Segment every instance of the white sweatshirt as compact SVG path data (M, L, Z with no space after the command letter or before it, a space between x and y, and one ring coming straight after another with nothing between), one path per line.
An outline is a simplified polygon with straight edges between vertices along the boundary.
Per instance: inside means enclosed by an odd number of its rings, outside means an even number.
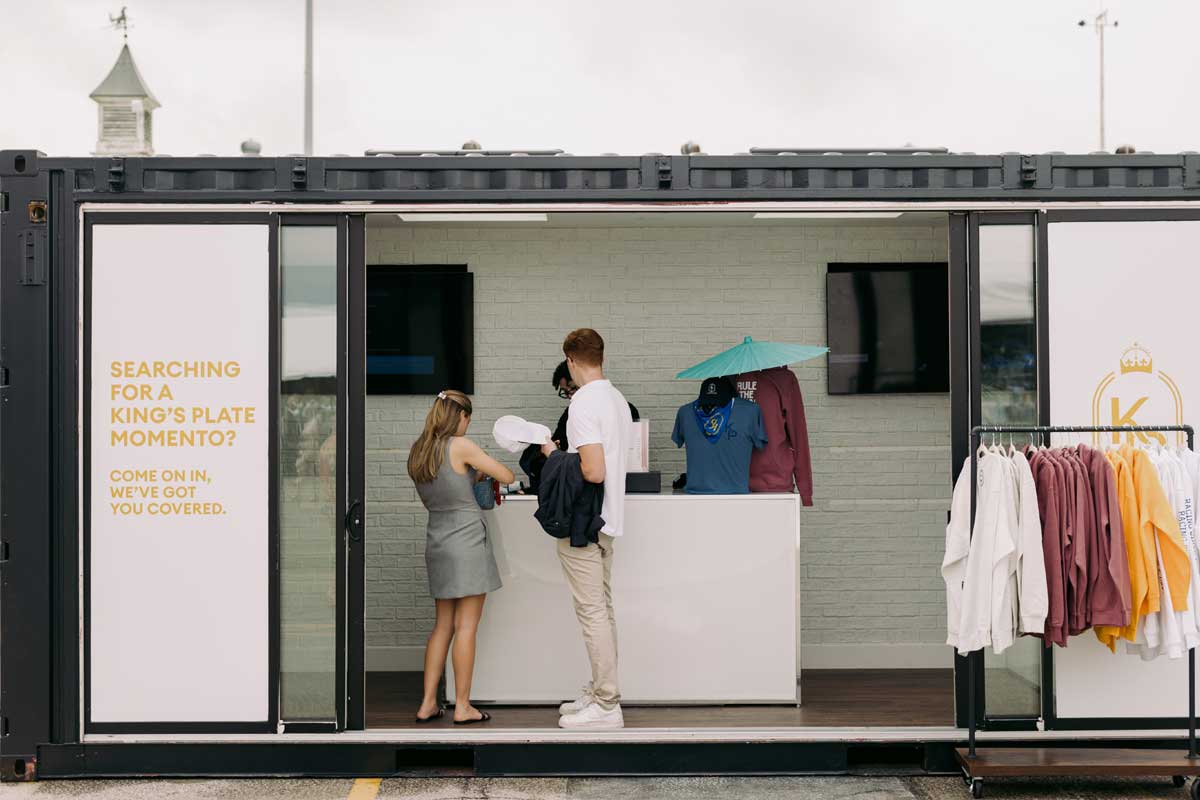
M1181 612L1185 649L1190 649L1200 644L1200 564L1197 554L1193 511L1194 503L1190 481L1179 455L1165 449L1161 454L1160 474L1170 502L1175 511L1184 545L1189 557L1191 571L1187 601L1188 609Z
M1017 607L1019 592L1017 577L1019 558L1017 547L1018 534L1019 506L1017 495L1017 475L1015 465L1001 447L993 446L988 452L1002 463L1002 474L1008 482L1009 491L1003 494L1002 517L1007 523L997 535L1008 534L1008 542L997 545L1002 549L1008 549L1008 555L994 567L992 580L991 613L991 635L993 651L1000 653L1015 641L1018 626Z
M1164 640L1164 629L1166 622L1173 618L1174 611L1169 593L1162 579L1163 565L1157 537L1154 537L1156 560L1158 566L1157 577L1160 588L1160 611L1144 615L1140 618L1135 642L1126 642L1126 649L1129 654L1139 655L1147 662L1159 656Z
M1165 451L1148 451L1167 499L1179 520L1185 549L1188 553L1192 574L1187 593L1188 608L1180 611L1174 608L1163 578L1164 570L1161 552L1155 539L1160 587L1160 612L1144 617L1138 632L1136 643L1127 645L1127 652L1139 654L1143 661L1150 661L1160 656L1178 660L1189 649L1200 643L1200 628L1195 612L1196 600L1200 595L1200 587L1197 580L1197 558L1193 527L1188 517L1184 470L1175 456Z
M954 489L950 522L947 527L942 573L947 587L948 635L947 643L957 648L961 655L989 646L1000 654L1013 640L1011 623L1001 626L1001 630L993 630L993 620L1012 614L1012 609L1003 602L1010 571L1016 521L1015 489L1011 464L1003 457L985 451L979 458L974 530L970 524L970 477L969 461L964 467Z
M1048 593L1043 542L1035 480L1029 462L1023 453L1018 452L1011 457L1017 472L1018 528L1016 547L1018 564L1015 570L1018 588L1019 633L1043 634L1048 611Z
M1181 533L1189 558L1191 569L1191 579L1189 587L1188 608L1192 622L1192 637L1188 645L1189 649L1200 643L1200 557L1198 557L1194 514L1195 502L1191 479L1179 454L1171 451L1164 451L1164 457L1169 460L1170 475L1172 483L1172 491L1169 497L1175 510Z
M1185 468L1185 472L1191 483L1193 497L1200 500L1200 453L1183 448L1178 449L1178 456Z
M947 526L944 555L941 570L946 585L947 601L947 644L956 648L959 644L959 628L962 616L963 584L971 544L969 532L971 475L969 458L963 465L953 489L950 516Z

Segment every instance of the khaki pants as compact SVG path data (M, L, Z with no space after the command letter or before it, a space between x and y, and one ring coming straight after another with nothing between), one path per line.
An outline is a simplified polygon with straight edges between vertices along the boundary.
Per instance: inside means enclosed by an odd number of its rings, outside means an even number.
M620 703L617 660L617 636L612 602L611 571L614 538L600 532L598 544L590 544L582 548L571 547L569 539L559 539L558 554L571 591L577 617L582 628L584 640L592 670L592 692L598 704L606 710L610 710Z

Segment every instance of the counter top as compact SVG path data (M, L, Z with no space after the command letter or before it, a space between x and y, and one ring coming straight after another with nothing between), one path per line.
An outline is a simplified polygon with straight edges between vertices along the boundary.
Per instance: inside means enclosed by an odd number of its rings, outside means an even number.
M682 492L663 492L659 493L627 493L625 497L627 502L645 500L651 500L655 501L688 499L708 501L727 500L741 500L794 499L799 501L799 495L795 493L760 493L715 495L709 494L690 494ZM523 495L505 495L502 503L537 501L536 495L530 494Z

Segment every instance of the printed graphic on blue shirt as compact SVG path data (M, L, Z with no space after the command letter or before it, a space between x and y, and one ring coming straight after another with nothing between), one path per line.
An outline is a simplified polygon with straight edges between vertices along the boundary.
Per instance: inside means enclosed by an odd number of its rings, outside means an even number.
M687 446L687 492L698 494L749 494L749 477L751 454L754 449L761 449L767 442L760 409L755 403L735 398L727 406L714 408L707 412L692 401L678 408L672 438L677 446Z
M710 443L718 442L727 424L733 404L732 398L727 404L717 407L704 407L697 401L692 403L697 422Z

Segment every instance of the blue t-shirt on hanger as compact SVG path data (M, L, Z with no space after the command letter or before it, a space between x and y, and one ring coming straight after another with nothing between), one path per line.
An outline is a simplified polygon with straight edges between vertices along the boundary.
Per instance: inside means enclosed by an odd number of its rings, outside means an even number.
M695 400L685 404L678 409L671 439L679 446L687 446L687 493L704 494L748 494L751 451L764 447L767 439L760 409L754 402L735 398L723 406L714 407L706 413Z

